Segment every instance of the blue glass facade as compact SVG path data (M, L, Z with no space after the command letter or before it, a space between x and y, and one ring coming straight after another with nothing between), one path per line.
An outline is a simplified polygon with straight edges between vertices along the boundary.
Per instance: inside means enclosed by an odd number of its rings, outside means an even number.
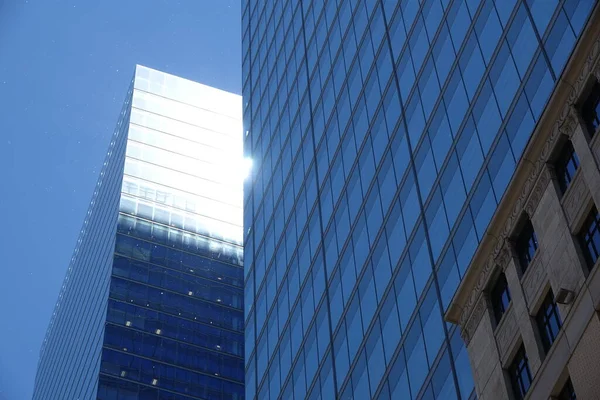
M592 0L342 0L302 1L244 0L242 13L244 154L255 164L244 191L246 394L248 399L300 398L465 399L475 396L467 354L457 329L441 319L506 188L524 149L596 1Z
M243 274L242 239L242 155L241 100L238 96L143 67L138 66L130 93L98 185L98 197L93 199L71 272L70 267L40 358L34 399L204 399L240 400L244 398ZM77 261L78 254L89 254L87 264ZM60 375L55 374L57 364L66 365ZM97 213L93 206L107 210Z

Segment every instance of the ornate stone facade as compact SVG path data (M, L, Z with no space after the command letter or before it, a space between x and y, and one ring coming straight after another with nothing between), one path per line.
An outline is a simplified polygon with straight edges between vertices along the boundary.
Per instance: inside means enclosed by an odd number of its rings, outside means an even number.
M485 375L474 370L478 397L488 399L505 398L506 391L496 391L499 383L511 387L504 371L519 346L524 346L534 380L526 397L533 399L555 397L570 376L579 398L588 398L590 384L580 371L586 371L585 366L571 364L569 360L590 359L579 356L578 343L581 338L596 337L586 329L599 323L600 289L600 274L598 265L589 267L584 259L578 237L583 221L592 209L593 204L600 205L600 153L600 139L589 141L594 132L588 133L581 119L579 109L583 96L587 96L591 82L600 78L600 11L597 5L585 32L561 78L564 83L558 85L526 148L504 197L446 314L446 320L460 325L462 337L468 348L472 367L479 358L475 351L496 355L488 362L497 364L499 368L487 368ZM535 317L548 293L560 293L574 293L573 299L567 304L557 305L563 325L550 348L542 341ZM571 140L581 163L566 193L559 190L552 163L565 140ZM526 272L521 272L512 241L524 219L530 219L536 233L539 247ZM488 293L500 270L505 272L511 296L510 308L498 322L493 320ZM488 343L495 348L482 349L480 343ZM600 359L600 348L591 350L587 347ZM491 340L480 335L492 335ZM592 387L600 389L600 382Z

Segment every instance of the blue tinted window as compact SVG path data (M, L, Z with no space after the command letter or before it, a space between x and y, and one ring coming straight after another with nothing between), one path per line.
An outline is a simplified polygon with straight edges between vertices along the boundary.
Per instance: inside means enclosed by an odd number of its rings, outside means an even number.
M442 6L440 0L426 0L423 5L422 12L429 37L433 37L437 29L443 14Z
M453 132L457 132L468 107L468 101L460 73L460 69L456 68L451 77L444 96L444 101L446 106L451 128Z
M452 135L446 114L446 110L443 102L439 104L429 128L429 136L434 155L434 158L437 165L442 165L450 147L453 139Z
M440 88L435 71L432 57L430 56L425 66L419 81L419 87L423 108L425 115L425 120L427 120L431 114L433 108L440 92Z
M563 6L566 13L576 34L579 35L589 14L589 12L595 3L595 0L571 0L566 2Z
M411 89L415 80L415 74L411 57L410 52L407 47L403 53L397 66L396 69L398 76L400 87L400 92L402 99L407 99Z
M424 58L429 46L427 35L422 18L419 17L416 24L411 33L411 36L409 40L412 58L413 59L414 67L416 71L420 70L423 63Z
M454 236L453 243L455 249L458 265L462 276L469 265L478 243L471 215L471 214L467 208L467 212L463 216L461 221Z
M460 48L463 40L470 25L470 18L465 1L463 0L458 0L453 2L447 16L447 21L451 34L455 49Z
M474 120L479 134L480 141L484 155L486 155L491 145L495 138L501 123L501 119L497 104L490 85L489 81L486 79L472 111Z
M496 208L496 201L488 175L484 173L474 192L470 205L471 210L474 220L475 227L479 240L481 240L486 229Z
M417 171L417 178L422 198L427 198L430 192L437 175L437 169L433 158L433 154L427 135L421 146L415 156L415 164Z
M495 49L495 45L502 33L502 28L495 9L493 0L485 0L484 4L475 24L475 30L480 43L485 44L481 47L481 51L486 64L490 61L492 55Z
M438 36L433 48L433 55L438 75L441 83L445 82L455 57L454 47L452 43L447 25L444 23L441 28L440 34Z
M551 61L552 68L554 69L556 76L560 73L565 65L573 47L575 41L575 37L570 25L564 12L561 11L552 28L549 35L546 40L544 45Z
M388 378L390 394L392 399L412 399L408 379L406 364L403 350L398 356L395 361Z
M494 89L500 110L501 114L505 116L511 102L520 83L520 79L518 74L507 44L505 41L500 50L490 72L490 80Z
M476 132L472 119L473 118L468 118L466 127L465 126L457 144L456 150L459 158L465 185L468 192L471 188L483 161L483 156L480 143L479 142L479 137Z
M513 174L515 165L515 160L511 151L508 140L505 134L502 134L493 152L488 165L488 169L492 182L492 186L498 200L501 198Z
M365 351L363 349L359 355L358 360L356 364L352 373L352 377L353 397L358 398L365 398L365 399L370 397L369 382L369 378L367 370Z
M412 272L410 265L409 258L405 257L400 268L400 270L394 281L394 286L396 291L398 308L400 316L401 329L404 331L416 304L416 295L413 280Z
M459 388L461 394L471 393L474 387L474 384L471 372L467 350L460 336L458 328L451 339L451 346L454 358L454 364L456 371Z
M453 226L463 205L466 196L464 184L458 163L458 159L454 151L451 155L445 171L442 174L440 184L448 219L449 227Z
M415 397L424 381L428 371L428 365L421 328L418 319L416 319L407 335L408 335L404 346L407 359L407 365L409 373L409 380L411 387L411 391Z
M404 225L406 232L411 232L420 213L420 209L418 201L417 190L414 180L413 175L409 174L406 179L400 192L400 200L402 207L402 214L404 218Z
M428 231L435 234L430 235L431 247L432 254L435 261L439 255L442 248L448 238L449 230L446 214L442 200L441 190L438 188L434 193L425 213L425 217L427 222Z
M543 54L540 53L537 58L535 65L527 81L525 88L525 92L529 101L533 115L537 118L540 116L554 86L554 81L551 74Z
M389 251L390 251L390 258L392 267L394 269L406 244L406 236L400 203L399 200L394 203L389 217L387 221L385 230L387 238Z
M469 99L472 99L484 73L485 67L479 46L477 42L477 39L474 31L472 31L468 38L459 61L465 86Z
M423 334L429 362L431 365L435 359L440 348L445 338L443 326L443 321L441 312L439 308L437 293L435 285L430 285L429 289L420 310L420 315L423 327Z
M381 327L382 331L386 364L390 362L398 344L402 333L395 296L395 292L392 288L384 301L380 314Z
M512 148L515 158L520 158L534 126L534 122L525 93L521 93L506 126L506 132Z
M530 63L538 45L538 42L524 4L521 4L513 21L507 35L507 39L511 49L518 70L521 77L523 77ZM545 4L548 2L544 0L543 3Z
M546 28L553 14L557 4L558 4L558 0L527 0L528 5L535 24L540 36L543 36Z
M447 309L452 299L460 281L459 273L454 254L454 250L451 244L444 256L438 271L438 275L441 297L444 309Z

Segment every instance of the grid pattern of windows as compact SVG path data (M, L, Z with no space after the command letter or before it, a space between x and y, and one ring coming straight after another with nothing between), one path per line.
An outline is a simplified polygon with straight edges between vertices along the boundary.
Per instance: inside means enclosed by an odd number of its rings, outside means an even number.
M493 310L496 323L499 323L501 319L508 307L510 303L511 299L507 281L504 273L501 273L494 285L492 289L490 294L490 298L492 305Z
M532 379L527 356L522 344L508 369L514 395L516 400L520 400L524 398L531 385Z
M590 268L594 266L600 254L600 215L595 207L593 207L585 221L581 229L580 238L584 254Z
M595 81L591 89L590 93L582 105L581 114L590 135L593 136L597 130L600 125L600 82Z
M302 1L244 0L242 13L243 79L245 155L253 160L253 171L244 191L245 265L246 389L247 398L333 398L353 395L357 398L468 398L474 388L463 344L452 344L456 334L441 318L513 173L518 160L592 8L594 0L535 2L516 0L445 0L403 1L355 0Z
M530 220L527 220L515 242L516 251L520 264L522 273L524 273L531 262L538 248L538 241L532 224Z
M242 174L235 170L242 162L241 97L137 65L134 80L85 222L82 234L59 301L60 309L67 308L50 327L48 343L44 345L36 387L36 399L158 399L190 400L197 399L244 400L244 310L242 239ZM87 322L74 328L69 321Z
M110 279L110 273L114 248L121 180L126 147L127 128L130 115L129 108L131 103L132 89L128 93L114 133L75 248L41 349L34 386L33 400L80 398L94 398L98 388L99 361L98 356L101 350L105 314L108 300L106 294Z
M243 264L241 242L242 181L226 169L241 159L241 126L238 96L138 66L136 73L128 132L104 337L102 348L98 399L112 399L124 394L151 399L167 398L240 400L244 399L243 322Z
M555 164L555 170L560 188L563 194L567 190L579 166L579 161L571 142L567 141L563 147L559 156Z
M562 325L562 323L557 306L554 300L552 292L550 291L545 298L537 314L536 318L545 351L547 352L550 348L555 340L558 333Z

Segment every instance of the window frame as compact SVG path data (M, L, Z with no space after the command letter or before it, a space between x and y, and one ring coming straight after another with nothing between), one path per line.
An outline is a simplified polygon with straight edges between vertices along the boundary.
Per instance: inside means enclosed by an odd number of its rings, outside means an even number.
M539 248L539 244L535 230L529 218L527 220L520 230L518 235L515 240L515 248L521 269L521 273L524 274L535 257ZM533 252L529 252L531 248L533 248Z
M577 399L575 391L571 380L570 377L568 377L560 392L558 396L558 400L575 400Z
M583 100L579 109L581 118L589 134L590 138L594 136L596 132L600 129L600 83L597 79L590 86L589 92ZM595 117L591 114L591 113L595 113ZM597 126L593 127L594 122ZM596 103L592 105L591 103Z
M535 317L544 349L547 353L550 349L555 341L562 326L562 320L551 289L546 295ZM555 333L553 330L555 326L559 328ZM555 324L552 324L554 320Z
M493 312L495 318L496 326L498 326L504 315L510 306L512 300L511 298L510 291L506 277L504 273L500 273L496 279L491 289L489 294ZM504 294L506 294L507 301L505 305L504 298Z
M523 344L519 347L509 366L508 371L515 400L520 400L524 399L531 385L533 379L532 378L531 372L529 367L528 358ZM526 373L526 377L528 381L526 386L523 380L523 373Z
M563 195L565 194L578 170L580 165L580 162L571 141L567 140L563 146L554 164L556 174L559 186Z
M600 257L600 240L597 246L593 239L595 234L600 236L600 214L594 205L586 217L578 235L578 238L589 270L591 270ZM595 254L590 251L590 245L592 246Z

